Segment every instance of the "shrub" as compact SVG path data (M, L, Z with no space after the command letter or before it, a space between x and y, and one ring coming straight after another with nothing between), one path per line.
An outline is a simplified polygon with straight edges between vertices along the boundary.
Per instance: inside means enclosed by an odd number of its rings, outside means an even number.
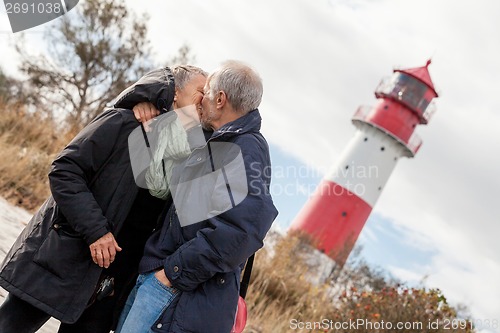
M269 251L260 251L256 259L253 280L249 289L247 300L249 312L249 320L245 333L278 332L384 332L474 332L469 322L458 319L455 309L448 305L442 292L438 289L414 288L407 288L392 278L383 276L383 271L375 271L362 261L348 262L341 273L333 274L328 279L309 279L316 274L324 274L318 268L309 264L307 259L313 251L309 244L304 243L305 238L289 235L280 239L272 248L273 256L269 255ZM398 330L397 324L402 322L403 328ZM311 280L324 282L312 284Z

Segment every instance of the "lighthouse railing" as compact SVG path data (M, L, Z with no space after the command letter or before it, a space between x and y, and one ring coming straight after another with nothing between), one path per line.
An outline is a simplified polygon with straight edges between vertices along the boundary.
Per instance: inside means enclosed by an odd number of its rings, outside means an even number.
M360 120L365 122L367 121L367 117L373 108L374 107L370 106L363 105L358 107L352 118L352 120Z
M423 117L428 123L436 111L437 109L435 104L433 100L427 107L425 110L425 112L423 113Z
M420 148L422 144L422 140L418 134L414 133L413 133L409 139L407 144L406 145L413 153L414 156L418 151Z
M417 152L422 144L422 139L414 132L410 137L407 142L403 141L395 134L377 124L369 119L370 114L373 109L373 106L359 106L353 116L352 121L355 125L359 122L371 125L386 133L392 137L408 149L410 156L414 156Z

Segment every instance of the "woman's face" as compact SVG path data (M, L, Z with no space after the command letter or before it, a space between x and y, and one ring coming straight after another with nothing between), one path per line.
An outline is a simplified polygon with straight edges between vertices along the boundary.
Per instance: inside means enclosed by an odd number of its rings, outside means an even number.
M203 91L206 81L206 77L200 74L195 76L180 90L176 90L176 94L174 102L174 108L182 108L186 107L190 105L195 105L197 111L201 105L201 101L203 97Z

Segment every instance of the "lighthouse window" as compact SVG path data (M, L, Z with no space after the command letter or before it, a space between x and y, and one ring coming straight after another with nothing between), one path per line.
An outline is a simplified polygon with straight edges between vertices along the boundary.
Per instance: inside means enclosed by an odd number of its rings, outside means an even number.
M342 214L343 217L346 217L347 216L347 212L343 211Z
M386 148L382 146L380 149L382 151L386 150L384 149Z
M369 140L368 139L366 136L364 139L365 142Z
M423 98L425 93L429 88L421 81L411 76L397 71L391 78L390 82L388 82L386 87L383 89L385 93L395 99L403 102L414 110L419 110L423 112L429 103L430 102Z

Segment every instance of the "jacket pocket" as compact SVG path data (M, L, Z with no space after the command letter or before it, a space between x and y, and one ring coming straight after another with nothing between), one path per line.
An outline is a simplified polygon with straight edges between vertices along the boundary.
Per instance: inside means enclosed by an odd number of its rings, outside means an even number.
M82 238L61 229L51 228L47 236L34 256L33 261L37 264L61 279L63 279L85 273L89 265L90 253L86 243Z
M183 292L179 295L177 303L165 312L155 324L152 328L154 332L197 332L212 333L229 332L233 326L238 298L238 289L236 273L234 272L216 274L213 278L200 285L196 290L188 292ZM167 327L167 330L161 330Z

